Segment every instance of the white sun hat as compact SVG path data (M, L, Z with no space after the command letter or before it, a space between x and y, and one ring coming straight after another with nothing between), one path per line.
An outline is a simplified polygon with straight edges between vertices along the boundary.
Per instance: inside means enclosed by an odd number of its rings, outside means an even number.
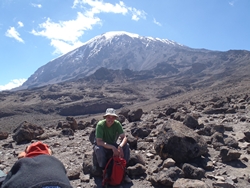
M116 113L115 109L111 108L107 108L105 115L103 116L104 118L109 115L112 116L118 117L118 115Z

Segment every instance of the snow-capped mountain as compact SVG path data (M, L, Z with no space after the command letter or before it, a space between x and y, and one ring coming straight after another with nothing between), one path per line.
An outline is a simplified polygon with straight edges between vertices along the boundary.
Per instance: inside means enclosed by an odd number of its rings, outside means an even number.
M80 75L83 77L91 74L101 67L112 69L128 69L136 71L152 69L154 67L160 62L168 59L174 51L176 49L184 49L188 48L167 39L161 39L149 37L143 37L136 34L125 32L109 32L93 38L80 47L60 57L49 62L40 68L32 75L29 78L23 85L27 87L40 86L59 82L71 79Z
M175 71L170 71L166 70L166 73L173 74L189 70L193 66L200 71L209 66L212 67L213 59L217 58L220 53L203 49L193 49L169 40L150 37L145 37L122 31L120 32L109 32L95 37L90 40L80 47L60 57L49 62L40 68L32 75L28 79L21 88L31 88L60 82L74 79L75 78L82 78L90 75L102 67L110 69L119 70L129 69L133 71L143 71L157 69L167 69L169 68ZM162 68L163 65L166 68Z

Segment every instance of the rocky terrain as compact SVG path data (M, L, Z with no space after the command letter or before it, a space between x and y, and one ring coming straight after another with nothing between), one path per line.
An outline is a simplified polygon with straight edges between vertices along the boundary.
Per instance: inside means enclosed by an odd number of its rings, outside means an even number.
M130 188L170 187L181 188L187 187L202 188L212 187L235 188L241 188L250 187L250 163L249 159L250 149L250 51L234 50L226 52L216 52L205 50L196 50L167 41L145 38L132 38L125 35L118 37L106 38L102 36L89 42L89 46L85 45L75 51L50 62L45 66L38 69L23 86L14 91L0 91L0 169L7 173L17 159L18 153L24 150L31 142L40 140L49 145L52 150L54 156L61 160L67 169L67 174L74 188L102 187L100 170L94 168L92 153L94 134L96 124L102 117L106 109L111 107L116 109L127 136L131 151L131 156L127 166L127 174L132 180L131 184L124 182L118 187ZM138 70L127 69L135 64ZM131 41L126 49L126 41ZM113 70L116 66L120 70ZM86 67L90 69L85 73Z
M250 100L249 93L250 85L249 78L245 77L240 80L231 78L229 82L227 77L221 77L221 79L204 87L200 86L191 80L186 80L187 84L179 85L175 83L182 83L178 79L164 78L130 81L121 79L111 82L105 80L90 79L45 86L40 88L10 92L0 92L0 102L1 106L0 117L0 169L7 173L17 159L17 154L24 149L31 141L40 140L49 145L53 151L53 155L62 161L66 168L73 187L101 187L101 175L92 170L92 149L93 133L97 121L101 119L107 107L115 107L129 140L131 152L131 158L128 164L127 172L132 181L131 183L123 183L120 187L248 187L250 182L249 153L250 134L249 130L250 120ZM107 74L111 76L118 76L115 74Z

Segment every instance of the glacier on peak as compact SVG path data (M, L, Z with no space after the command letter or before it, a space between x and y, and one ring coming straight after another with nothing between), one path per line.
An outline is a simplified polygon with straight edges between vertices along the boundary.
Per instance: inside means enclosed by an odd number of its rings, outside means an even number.
M92 56L100 51L103 46L111 44L114 38L118 37L125 35L134 39L140 39L141 41L145 46L146 48L152 41L157 42L157 41L173 46L180 46L184 47L184 45L182 45L174 41L168 39L164 39L156 38L148 36L149 37L143 36L141 36L137 34L124 31L110 31L96 36L84 43L83 42L82 48L83 46L87 46L91 49L92 53L88 55ZM65 58L69 58L75 54L82 53L81 50L81 48L77 48L77 49L62 55L62 56L66 55Z
M148 36L149 37L144 36L140 36L139 34L132 33L124 31L110 31L105 33L104 33L93 38L83 44L83 46L86 45L90 45L88 46L93 47L94 43L97 44L104 43L102 42L107 43L111 42L112 39L118 36L126 35L132 38L145 39L145 40L154 41L158 41L163 42L167 44L173 45L177 45L184 46L173 41L168 39L164 39L156 38Z
M137 34L131 33L124 31L109 31L111 32L107 32L101 35L101 36L105 36L105 37L107 40L116 36L125 35L127 35L133 38L137 38L141 37Z

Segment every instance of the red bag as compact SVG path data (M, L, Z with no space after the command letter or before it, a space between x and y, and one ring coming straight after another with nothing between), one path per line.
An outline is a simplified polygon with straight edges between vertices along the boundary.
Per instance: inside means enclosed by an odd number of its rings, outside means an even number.
M113 157L109 159L108 163L107 163L104 171L102 185L105 186L107 184L115 186L121 184L121 183L123 179L125 174L126 164L126 160L124 158L113 156ZM112 169L112 171L110 177L107 176L107 170L110 164L112 164L111 161L113 162Z

